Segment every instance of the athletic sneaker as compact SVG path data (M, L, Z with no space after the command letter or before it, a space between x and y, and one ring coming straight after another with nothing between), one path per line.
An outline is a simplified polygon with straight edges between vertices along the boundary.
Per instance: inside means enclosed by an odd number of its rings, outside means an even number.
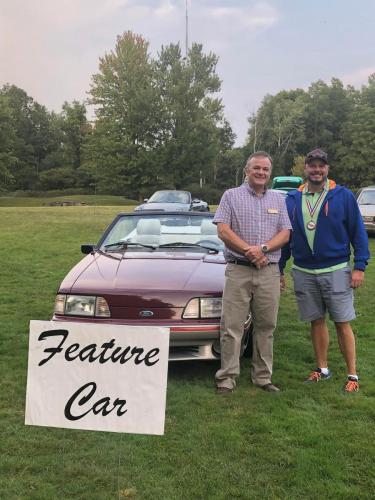
M306 383L314 383L329 379L331 378L332 374L333 373L329 370L327 374L322 373L320 368L317 368L313 371L312 371L308 378L303 382Z
M348 378L348 379L344 387L344 392L358 392L359 390L359 383L357 379L352 378Z

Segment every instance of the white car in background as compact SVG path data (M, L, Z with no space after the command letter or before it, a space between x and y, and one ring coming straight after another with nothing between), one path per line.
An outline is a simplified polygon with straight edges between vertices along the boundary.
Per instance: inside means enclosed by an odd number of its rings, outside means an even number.
M192 211L209 212L209 205L204 201L196 198L192 198L191 192L179 190L161 190L155 192L149 199L145 199L143 204L136 207L134 211L147 210L179 211L184 212L194 210Z
M369 186L361 189L357 194L357 200L362 217L366 230L369 233L375 234L375 186Z

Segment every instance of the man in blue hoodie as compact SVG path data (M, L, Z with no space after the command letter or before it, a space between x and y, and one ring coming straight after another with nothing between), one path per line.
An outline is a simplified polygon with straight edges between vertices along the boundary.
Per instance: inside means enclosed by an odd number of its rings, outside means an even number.
M357 392L359 388L358 377L356 369L356 351L354 335L349 322L355 318L353 290L363 284L365 267L370 256L368 248L368 239L356 200L349 190L328 179L329 168L327 154L317 147L307 155L305 161L306 184L288 194L286 202L292 228L291 240L283 249L280 264L281 275L291 253L294 259L292 273L297 303L301 320L311 322L311 337L316 359L316 367L306 379L307 384L329 379L331 375L328 365L329 334L325 318L326 310L334 322L337 334L339 346L347 366L347 378L344 388L345 392ZM354 251L353 270L350 266L351 245ZM285 287L285 279L282 275L281 285Z

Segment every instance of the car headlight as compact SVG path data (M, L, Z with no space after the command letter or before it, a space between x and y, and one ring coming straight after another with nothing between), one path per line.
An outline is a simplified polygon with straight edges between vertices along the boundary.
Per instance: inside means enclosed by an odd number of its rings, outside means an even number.
M191 299L185 308L181 318L190 319L219 318L221 317L222 303L222 297L215 297L213 298L197 298Z
M371 222L375 221L375 217L371 216L369 216L363 215L362 218L364 222Z
M72 295L58 294L56 297L54 310L55 314L74 316L109 317L111 316L107 301L103 297L79 295Z

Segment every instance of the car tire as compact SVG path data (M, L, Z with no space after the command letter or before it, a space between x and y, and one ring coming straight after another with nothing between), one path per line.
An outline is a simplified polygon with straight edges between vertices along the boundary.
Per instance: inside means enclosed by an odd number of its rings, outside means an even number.
M240 356L247 358L251 358L253 353L253 334L252 336L253 328L253 323L250 314L245 325L244 333L242 338L242 342ZM219 340L215 341L212 347L213 353L220 359L220 340Z
M241 352L243 357L246 358L251 358L253 353L253 334L252 336L253 328L253 323L251 322L249 326L245 329L242 341L242 345Z

